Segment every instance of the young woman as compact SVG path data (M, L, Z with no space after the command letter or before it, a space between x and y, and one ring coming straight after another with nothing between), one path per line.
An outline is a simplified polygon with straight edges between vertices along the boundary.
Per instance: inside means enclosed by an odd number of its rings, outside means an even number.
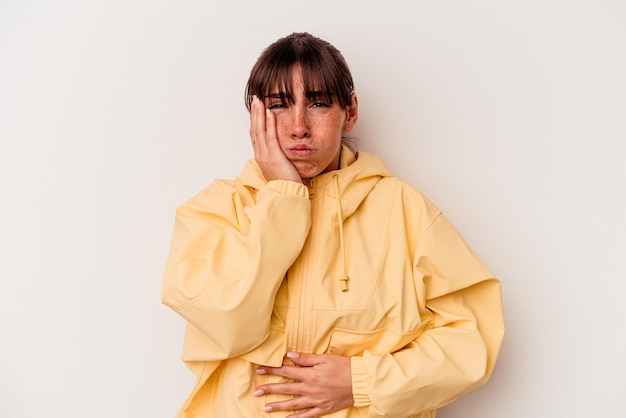
M416 189L391 175L377 157L365 152L356 152L341 139L358 121L358 102L349 68L338 50L325 41L305 33L295 33L273 43L262 53L252 71L246 88L246 104L250 112L250 135L254 156L235 180L218 180L178 208L161 300L187 320L183 359L197 377L194 389L177 416L186 417L434 417L436 409L486 381L493 369L504 332L500 285L440 211Z

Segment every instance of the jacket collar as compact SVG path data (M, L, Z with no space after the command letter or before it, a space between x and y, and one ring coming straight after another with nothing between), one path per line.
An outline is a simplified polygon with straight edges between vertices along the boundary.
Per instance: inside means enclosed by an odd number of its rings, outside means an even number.
M335 198L336 191L333 182L337 181L339 197L343 209L342 213L344 219L350 216L381 179L391 175L379 158L370 153L362 151L354 153L347 146L343 145L340 156L340 169L318 175L310 183L316 190L328 192ZM249 159L238 179L246 186L258 190L264 187L267 183L258 165L254 159Z

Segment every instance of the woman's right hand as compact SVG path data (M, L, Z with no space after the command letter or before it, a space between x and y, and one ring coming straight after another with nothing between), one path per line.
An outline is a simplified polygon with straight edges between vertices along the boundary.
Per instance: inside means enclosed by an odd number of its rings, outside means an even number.
M266 180L289 180L302 183L302 180L296 168L288 159L283 152L280 146L277 133L275 115L259 100L257 96L253 96L250 114L250 135L256 160Z

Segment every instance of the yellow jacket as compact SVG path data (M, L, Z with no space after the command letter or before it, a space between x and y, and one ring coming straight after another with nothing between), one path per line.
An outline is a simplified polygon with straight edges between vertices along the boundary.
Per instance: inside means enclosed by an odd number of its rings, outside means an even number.
M288 364L287 351L338 354L351 357L354 406L334 413L330 417L434 417L434 410L485 382L493 369L504 332L500 285L443 215L420 192L389 174L377 157L365 152L355 155L344 146L339 170L322 174L305 185L289 181L266 181L252 159L235 181L219 180L178 208L161 300L188 321L182 358L197 377L194 389L178 414L179 418L220 417L285 417L288 413L263 413L264 403L280 400L282 395L253 396L254 387L283 378L254 374L259 365L277 366Z

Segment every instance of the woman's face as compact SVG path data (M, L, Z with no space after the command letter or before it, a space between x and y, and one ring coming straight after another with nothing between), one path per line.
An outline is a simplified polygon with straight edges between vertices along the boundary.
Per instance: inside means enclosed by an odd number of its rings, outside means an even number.
M293 73L294 103L282 102L278 91L272 91L265 100L265 106L275 114L277 134L280 146L286 156L296 168L301 178L311 178L328 171L338 169L341 140L343 132L350 132L355 125L358 115L358 102L354 92L352 105L348 108L342 108L335 99L331 105L322 94L307 96L300 69L296 68Z

